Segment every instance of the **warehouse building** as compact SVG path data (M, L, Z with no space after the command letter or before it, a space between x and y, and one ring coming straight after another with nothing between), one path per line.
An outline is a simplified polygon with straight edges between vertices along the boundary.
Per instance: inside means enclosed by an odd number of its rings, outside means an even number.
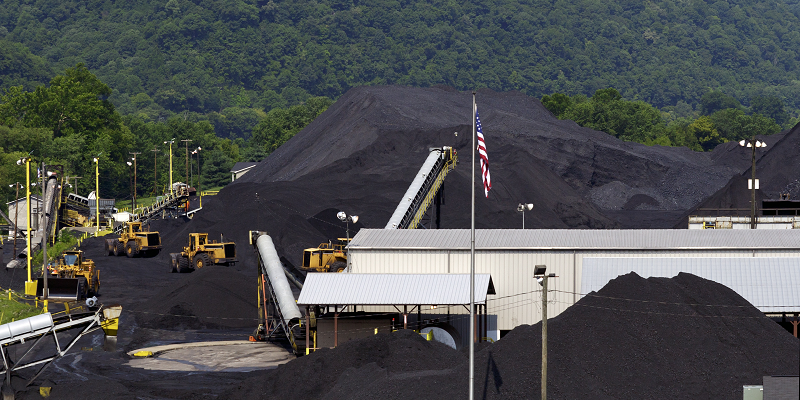
M580 299L585 258L664 258L668 257L689 258L775 258L800 257L800 230L480 230L476 230L475 272L491 274L496 294L489 302L487 313L496 317L497 337L519 325L538 323L541 318L540 287L533 277L534 265L547 265L547 273L554 273L558 276L549 281L548 316L555 316ZM361 229L351 242L348 253L349 273L468 273L470 269L470 230L417 230Z

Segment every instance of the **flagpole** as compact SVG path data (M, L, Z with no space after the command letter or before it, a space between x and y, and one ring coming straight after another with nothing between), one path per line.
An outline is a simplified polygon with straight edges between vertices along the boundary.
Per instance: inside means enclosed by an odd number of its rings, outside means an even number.
M471 246L470 283L470 318L469 329L470 333L469 348L469 400L474 400L474 351L475 331L474 326L475 322L474 309L474 285L475 263L475 157L476 147L475 143L476 131L476 104L475 100L476 92L473 90L472 121L472 152L471 187Z

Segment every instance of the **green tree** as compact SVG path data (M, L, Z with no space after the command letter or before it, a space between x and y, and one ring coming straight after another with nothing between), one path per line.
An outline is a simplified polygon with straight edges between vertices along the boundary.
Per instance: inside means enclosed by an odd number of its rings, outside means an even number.
M756 113L772 119L779 125L783 126L789 119L789 115L785 110L783 100L776 96L759 96L752 99L750 109L753 113Z
M726 109L736 109L741 108L741 103L733 97L718 91L711 91L704 94L700 100L701 110L701 115L710 115L718 111Z
M325 111L332 101L325 97L309 98L305 103L285 109L274 109L269 112L263 120L253 129L251 145L259 147L268 154L284 143L312 121L320 114Z

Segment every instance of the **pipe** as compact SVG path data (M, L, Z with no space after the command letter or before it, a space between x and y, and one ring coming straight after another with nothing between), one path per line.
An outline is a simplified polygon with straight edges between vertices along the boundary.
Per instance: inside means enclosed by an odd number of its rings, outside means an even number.
M277 304L283 316L288 327L290 321L302 318L302 316L296 302L273 242L269 235L264 234L258 237L256 241L256 246L263 265L276 297Z

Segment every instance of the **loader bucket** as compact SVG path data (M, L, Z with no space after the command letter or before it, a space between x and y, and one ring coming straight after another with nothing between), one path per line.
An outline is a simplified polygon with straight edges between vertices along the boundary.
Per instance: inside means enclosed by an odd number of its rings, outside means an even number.
M56 278L50 277L48 280L48 300L53 301L77 301L85 298L85 288L81 287L81 282L86 280L83 278ZM37 278L37 289L36 294L38 298L43 298L43 278Z

